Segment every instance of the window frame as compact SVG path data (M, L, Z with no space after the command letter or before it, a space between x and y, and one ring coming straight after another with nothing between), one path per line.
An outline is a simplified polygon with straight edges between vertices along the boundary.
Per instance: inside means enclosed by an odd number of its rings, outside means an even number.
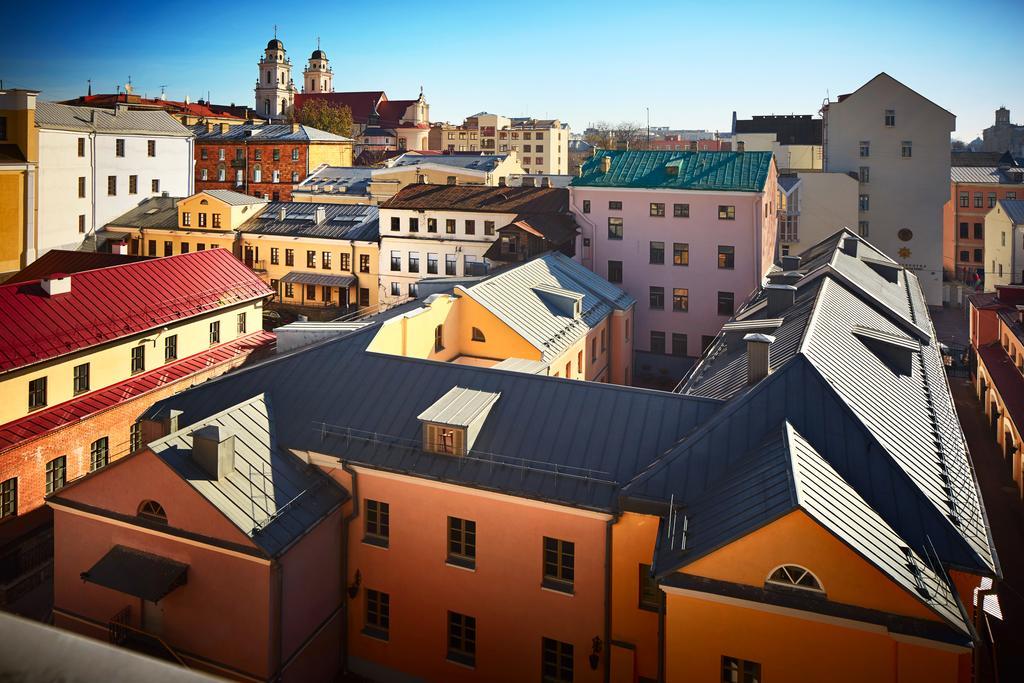
M476 638L476 617L448 610L447 615L447 622L446 639L447 649L446 660L465 666L475 668Z
M542 542L542 588L568 594L574 594L575 542L552 537L544 536Z
M364 624L361 632L365 635L379 640L388 641L390 632L390 594L385 592L367 588L364 607Z
M452 516L448 516L446 547L447 552L446 563L452 565L466 569L476 570L476 521Z
M388 549L390 541L390 503L372 499L364 499L364 532L362 541L366 544Z
M48 495L57 491L64 487L67 482L67 455L61 455L46 462L44 467L45 477L45 494Z

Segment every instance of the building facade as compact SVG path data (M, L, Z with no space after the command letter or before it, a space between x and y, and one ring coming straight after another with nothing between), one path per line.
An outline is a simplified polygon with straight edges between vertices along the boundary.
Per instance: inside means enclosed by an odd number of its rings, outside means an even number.
M519 159L526 173L564 175L569 173L569 141L571 132L568 126L557 119L512 118L482 112L466 118L462 125L436 124L430 128L429 149L451 152L467 152L480 151L486 154L514 153Z
M983 139L981 149L988 152L1001 153L1008 152L1014 157L1018 159L1024 158L1024 125L1011 123L1010 110L1005 107L1001 107L995 111L994 125L987 128L983 131Z
M296 107L300 108L305 102L316 99L340 106L348 107L352 115L353 125L352 136L356 141L355 153L358 158L363 152L374 152L378 153L428 150L429 116L429 107L421 87L419 98L411 100L390 100L384 91L352 92L304 92L295 97Z
M38 130L35 124L36 90L0 90L0 275L16 271L35 260L37 252L37 212L35 199L38 168Z
M1024 199L1002 199L997 202L994 208L989 210L984 220L984 240L986 272L984 284L985 291L991 291L1000 286L1024 283Z
M193 127L196 138L195 151L195 183L197 190L223 189L236 191L274 201L289 201L293 187L302 181L315 169L322 165L352 166L353 143L351 139L322 131L298 123L259 125L249 123L235 126L211 124Z
M255 111L268 120L279 123L288 121L293 113L295 97L297 90L291 75L292 62L287 56L283 43L276 36L269 41L258 64L258 74L255 89Z
M137 111L122 107L112 110L39 102L34 110L39 139L39 164L37 194L37 255L54 248L75 248L109 221L136 206L145 198L162 195L185 196L192 194L194 185L194 135L165 111Z
M246 117L235 114L226 107L212 104L202 99L193 102L187 97L182 101L168 100L165 95L155 98L144 97L132 92L128 84L125 92L114 94L90 94L62 102L62 104L113 109L120 105L130 109L143 111L164 110L185 126L211 123L217 125L224 123L232 125L240 124L246 122Z
M635 326L638 372L661 374L661 367L682 376L681 360L665 360L665 356L699 356L723 325L761 282L773 262L776 245L777 172L770 152L709 152L603 151L584 164L581 175L570 183L571 209L581 228L582 246L576 254L583 264L624 289L639 301Z
M942 301L943 206L947 203L950 163L950 134L955 128L955 115L917 93L883 72L853 92L823 106L824 171L857 174L860 184L858 199L858 232L880 246L888 255L917 270L931 304L940 305Z

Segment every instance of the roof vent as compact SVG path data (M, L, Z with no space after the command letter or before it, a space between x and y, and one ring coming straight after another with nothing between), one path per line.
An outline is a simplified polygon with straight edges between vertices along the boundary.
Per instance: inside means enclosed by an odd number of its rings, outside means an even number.
M55 273L41 279L40 284L47 296L51 297L71 292L71 275L62 273Z
M282 206L282 207L279 208L278 215L278 220L283 221L286 219L286 208Z
M890 283L898 283L898 275L901 268L898 264L886 261L866 257L862 257L862 260L878 274Z
M300 124L294 121L291 125L291 132L294 133L298 133L300 128Z
M549 285L541 284L532 288L545 304L554 308L561 315L575 319L580 319L583 295L577 292Z
M896 374L910 376L913 370L914 353L920 349L918 342L908 338L862 326L856 324L852 331L865 345L871 351Z
M792 255L786 255L781 257L781 265L783 270L788 271L799 269L802 259L800 256Z
M455 456L464 456L470 451L491 409L500 397L500 393L479 391L455 386L419 415L418 419L423 423L423 448L426 452Z
M318 225L322 223L326 220L326 208L322 206L316 206L314 213L314 222Z
M225 479L229 473L234 470L235 444L234 436L226 429L218 425L208 425L192 432L192 459L207 475L214 479L219 480Z
M606 174L610 172L611 162L610 156L606 155L601 158L600 162L601 166L601 173Z
M785 323L782 318L768 318L762 319L739 320L728 322L722 327L725 337L726 346L730 352L738 347L743 338L751 333L772 333Z
M856 257L858 250L858 238L851 236L847 236L843 238L842 248L843 252L849 256Z
M1018 323L1024 324L1024 305L1017 304L1016 307Z
M774 336L758 333L744 335L743 339L747 346L747 372L748 384L753 385L766 377L771 372L770 361L770 346L775 340Z
M214 124L212 123L207 123L206 126L206 132L209 133L213 133L214 131Z
M767 310L766 315L770 318L777 318L785 311L792 307L795 303L796 287L791 285L775 284L770 284L764 288L767 298Z
M745 151L745 142L741 140L742 141L737 141L736 145L736 149L737 153L744 153Z

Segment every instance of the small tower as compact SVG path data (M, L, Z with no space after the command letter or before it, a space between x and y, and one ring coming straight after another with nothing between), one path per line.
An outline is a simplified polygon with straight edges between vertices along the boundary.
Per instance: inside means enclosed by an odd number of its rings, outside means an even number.
M1005 107L1001 107L995 111L995 125L1010 125L1010 111Z
M318 36L317 41L317 48L310 56L307 67L304 73L302 91L304 93L333 92L333 73L329 66L329 61L325 52L320 49L320 40Z
M259 62L259 74L255 89L255 109L258 115L277 121L286 120L292 111L296 89L291 77L291 62L286 56L286 52L282 42L276 36L275 26L275 37L267 44L264 56Z

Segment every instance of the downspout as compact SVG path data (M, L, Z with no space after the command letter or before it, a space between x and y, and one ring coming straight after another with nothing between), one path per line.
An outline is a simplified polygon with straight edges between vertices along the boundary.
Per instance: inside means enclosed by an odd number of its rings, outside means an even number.
M989 595L997 595L997 589L996 579L993 579L992 587L988 589L978 589L977 592L974 620L974 628L976 641L973 650L973 667L975 672L979 671L980 660L981 656L981 643L983 636L984 605L985 597ZM996 680L998 680L998 672L996 672Z
M658 640L658 660L657 679L658 683L664 683L665 679L665 667L666 649L665 626L666 600L667 595L665 591L659 590L658 629L657 642Z
M351 478L351 490L352 512L344 518L342 529L341 560L342 569L341 574L344 619L342 623L342 671L348 671L348 654L349 650L348 635L349 614L347 593L348 587L348 547L351 523L360 516L360 501L358 493L358 483L357 472L347 464L342 462L342 470L349 474Z
M95 238L97 217L97 209L96 207L98 194L97 181L97 169L96 144L96 133L93 131L89 133L90 139L90 145L92 177L91 189L92 193L91 198L91 223L90 230Z
M283 673L280 668L282 664L283 640L283 567L276 558L271 560L270 569L273 576L272 614L271 629L276 629L276 635L273 639L273 652L271 653L272 661L270 668L274 673L271 680L280 680Z
M605 572L605 599L604 650L605 654L604 671L603 679L604 683L610 683L611 667L612 593L612 571L613 527L619 517L618 512L606 522Z

